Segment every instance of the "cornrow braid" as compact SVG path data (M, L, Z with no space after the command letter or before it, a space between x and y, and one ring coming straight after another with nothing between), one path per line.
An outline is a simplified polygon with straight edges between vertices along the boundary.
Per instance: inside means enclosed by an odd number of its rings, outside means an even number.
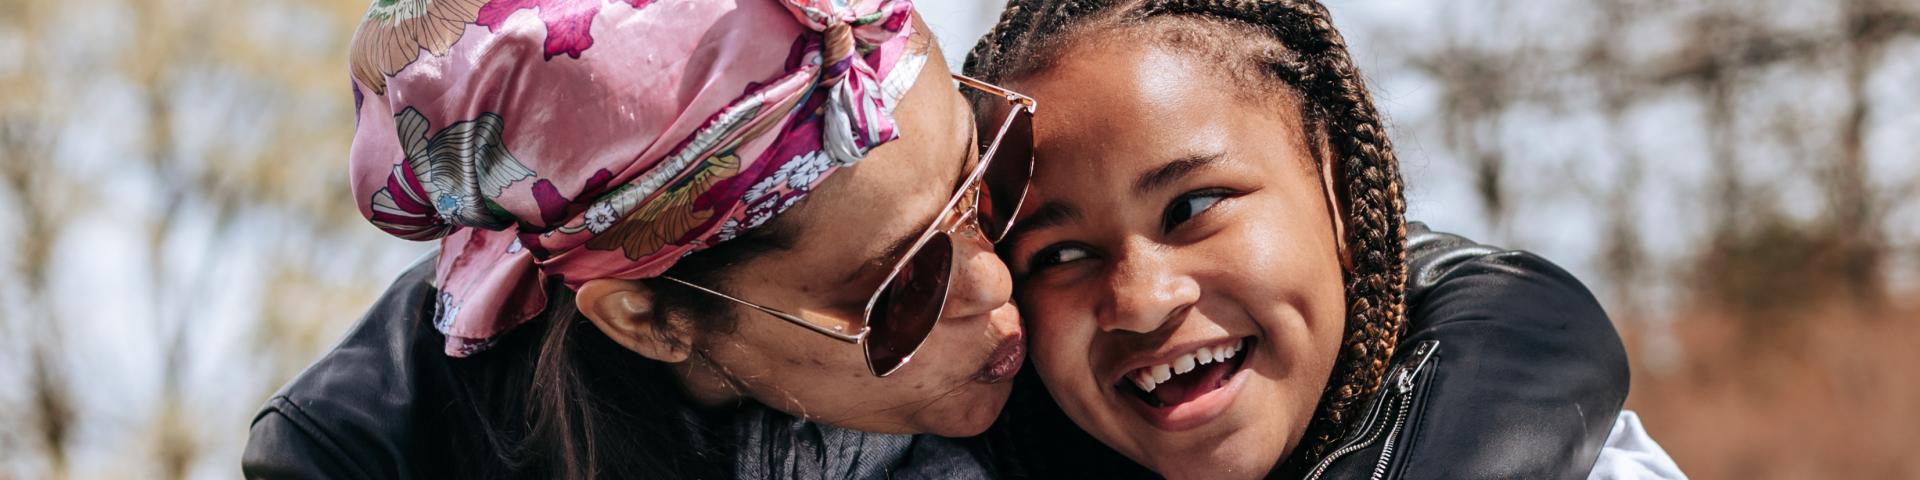
M964 72L991 82L1022 75L1045 66L1050 57L1041 55L1021 55L1027 52L1056 49L1058 41L1066 38L1064 30L1070 27L1084 28L1100 12L1112 12L1116 2L1112 0L1027 1L1009 0L998 22L969 53L963 67Z
M1376 391L1405 325L1404 291L1406 279L1404 200L1399 166L1377 109L1326 7L1314 0L1151 0L1124 2L1073 0L1051 2L1013 0L995 26L970 53L964 67L968 74L995 82L1017 79L1048 68L1076 36L1117 27L1146 25L1161 18L1188 18L1253 28L1278 42L1289 54L1256 57L1266 76L1286 84L1301 98L1301 114L1317 144L1323 139L1331 151L1331 157L1337 176L1335 197L1342 200L1350 265L1344 276L1348 315L1339 357L1305 437L1306 441L1285 463L1293 468L1318 460L1357 418L1366 398Z

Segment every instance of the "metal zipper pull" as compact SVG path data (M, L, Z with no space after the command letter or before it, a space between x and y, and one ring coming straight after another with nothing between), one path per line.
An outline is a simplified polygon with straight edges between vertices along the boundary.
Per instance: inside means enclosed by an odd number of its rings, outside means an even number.
M1381 478L1393 451L1393 443L1402 427L1410 409L1415 380L1428 363L1439 342L1435 340L1425 340L1416 345L1406 358L1395 364L1375 401L1377 405L1373 415L1392 412L1392 422L1375 422L1371 416L1363 423L1370 431L1365 436L1337 449L1318 462L1305 479L1316 480L1323 476L1332 463L1341 457L1370 446L1384 435L1386 442L1373 475L1375 479ZM1395 398L1399 400L1397 408L1388 406L1387 402Z
M1406 360L1412 364L1401 369L1398 376L1395 380L1396 393L1408 393L1414 388L1414 379L1427 363L1438 344L1438 340L1427 340L1417 345Z
M1413 396L1414 380L1428 362L1438 342L1434 340L1428 340L1419 344L1406 360L1412 364L1401 370L1394 386L1400 401L1391 427L1382 446L1381 453L1376 462L1376 466L1371 476L1371 480L1383 480L1396 447L1396 443L1410 413Z

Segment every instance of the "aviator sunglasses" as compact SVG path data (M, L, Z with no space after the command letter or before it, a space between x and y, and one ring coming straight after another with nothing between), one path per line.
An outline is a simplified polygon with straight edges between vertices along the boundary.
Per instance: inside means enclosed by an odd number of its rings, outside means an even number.
M877 377L886 377L908 362L943 315L955 261L954 234L964 228L978 227L990 243L998 243L1010 228L1025 196L1033 170L1032 143L1032 116L1037 103L1033 98L957 73L952 77L959 85L1007 103L1009 112L980 154L980 160L945 204L942 212L892 266L889 273L868 300L858 330L848 334L842 326L824 326L791 314L741 299L673 277L663 278L746 306L835 339L863 346L870 371Z

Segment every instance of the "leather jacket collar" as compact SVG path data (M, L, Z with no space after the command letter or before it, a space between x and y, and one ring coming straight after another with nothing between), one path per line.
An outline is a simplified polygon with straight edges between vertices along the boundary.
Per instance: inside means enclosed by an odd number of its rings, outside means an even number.
M1493 248L1411 222L1408 235L1409 277L1407 305L1412 323L1364 420L1306 478L1485 478L1586 479L1628 392L1629 378L1625 347L1596 299L1569 273L1531 253Z

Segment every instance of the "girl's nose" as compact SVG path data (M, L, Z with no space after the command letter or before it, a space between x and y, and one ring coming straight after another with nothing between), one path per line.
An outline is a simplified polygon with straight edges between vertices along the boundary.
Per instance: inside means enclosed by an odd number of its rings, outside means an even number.
M1101 330L1106 332L1121 331L1140 333L1149 333L1160 329L1178 313L1197 302L1200 295L1200 288L1192 278L1180 272L1166 254L1145 248L1136 248L1115 259L1108 273L1110 289L1102 307L1097 307L1096 320Z

